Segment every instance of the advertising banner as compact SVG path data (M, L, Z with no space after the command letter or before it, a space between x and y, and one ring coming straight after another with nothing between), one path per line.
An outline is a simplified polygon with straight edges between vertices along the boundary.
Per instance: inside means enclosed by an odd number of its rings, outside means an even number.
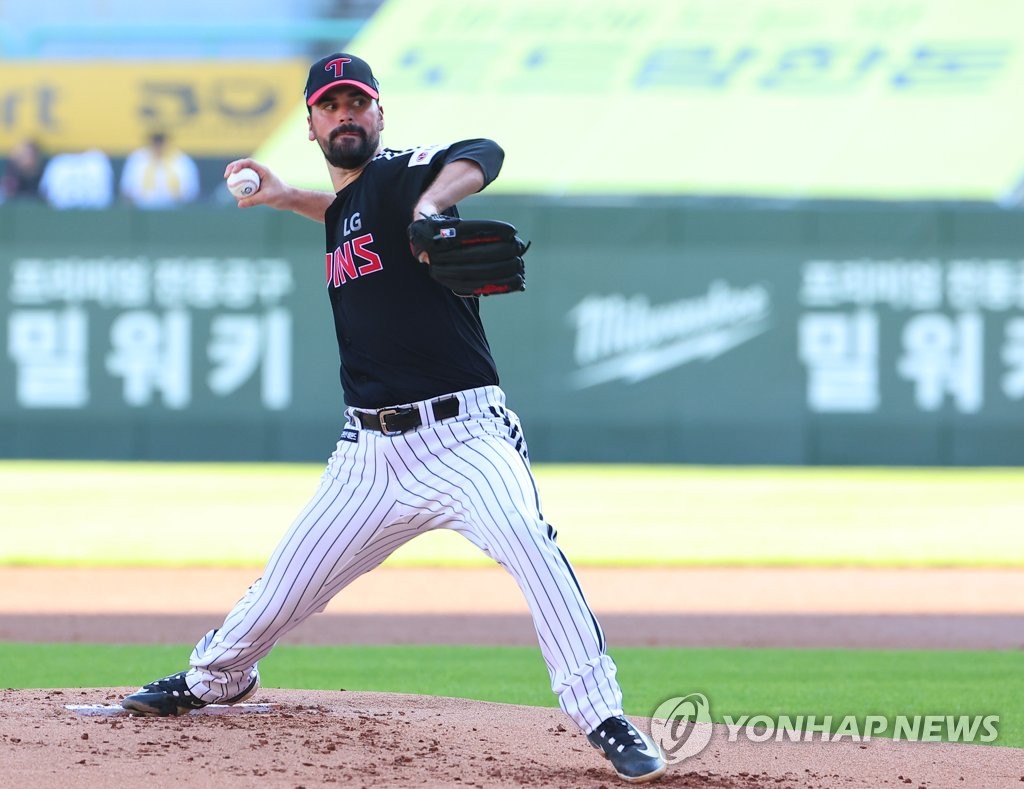
M479 197L466 214L508 217L530 241L526 292L483 299L481 310L504 386L524 425L532 456L537 460L744 463L991 465L1024 463L1024 234L1013 212L919 206L881 212L855 206L813 205L785 211L748 206L648 204L627 208ZM323 460L343 425L337 350L325 287L321 232L309 221L271 211L54 212L19 209L9 243L0 248L0 455Z
M253 151L282 120L301 96L308 64L297 60L267 62L201 61L48 61L0 62L0 156L24 139L36 139L46 152L101 150L111 157L124 156L144 143L152 131L165 131L174 144L194 156L232 156Z
M386 118L385 143L397 148L482 136L495 138L509 153L503 174L491 190L513 194L651 194L863 199L1003 199L1024 176L1024 152L1018 132L1024 121L1024 5L1017 0L728 0L531 0L474 2L453 15L443 2L389 0L349 46L374 66ZM305 136L305 109L296 95L291 114L259 152L281 172L310 186L323 183L323 168Z

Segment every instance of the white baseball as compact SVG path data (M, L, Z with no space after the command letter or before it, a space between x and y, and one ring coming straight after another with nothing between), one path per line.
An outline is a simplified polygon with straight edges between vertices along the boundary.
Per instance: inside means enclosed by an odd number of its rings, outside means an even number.
M229 191L234 197L239 199L248 197L252 195L260 188L261 182L258 174L252 168L244 168L232 174L227 179L226 184Z

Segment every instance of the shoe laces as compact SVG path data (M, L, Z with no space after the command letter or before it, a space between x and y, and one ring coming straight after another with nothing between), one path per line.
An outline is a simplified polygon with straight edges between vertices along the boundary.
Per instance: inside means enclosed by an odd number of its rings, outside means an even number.
M628 747L639 747L644 745L643 741L633 726L624 717L614 717L608 719L599 726L597 732L599 738L613 747L620 753Z
M186 672L179 672L179 673L159 679L145 686L144 689L149 689L163 691L169 693L173 696L182 696L191 697L193 696L185 680Z

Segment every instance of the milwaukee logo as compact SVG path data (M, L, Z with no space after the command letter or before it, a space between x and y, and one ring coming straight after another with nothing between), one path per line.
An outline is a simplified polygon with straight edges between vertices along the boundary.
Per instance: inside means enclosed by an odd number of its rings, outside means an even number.
M771 307L770 293L763 284L735 289L723 280L711 282L706 294L655 306L643 295L628 297L618 294L608 296L588 295L567 314L576 333L574 358L578 368L570 377L572 388L582 389L616 380L635 383L696 360L710 360L767 331Z

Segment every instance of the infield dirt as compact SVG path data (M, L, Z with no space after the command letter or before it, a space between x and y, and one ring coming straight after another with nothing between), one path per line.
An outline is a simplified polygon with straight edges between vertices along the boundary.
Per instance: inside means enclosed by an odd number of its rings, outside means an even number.
M103 787L133 782L152 787L478 786L541 786L586 787L623 785L559 710L397 694L263 689L252 701L277 705L267 714L167 719L81 717L66 710L65 704L115 703L134 688L0 690L0 785L16 787ZM1024 619L1024 572L932 570L583 570L579 574L613 645L882 646L954 648L1019 648ZM109 570L0 568L0 641L191 642L223 615L259 572L251 570ZM709 747L676 766L655 786L766 787L1024 787L1024 750L986 746L895 742L726 742L726 727L718 727ZM404 643L535 643L523 602L511 580L501 570L381 570L355 582L322 613L288 635L288 643L395 643L394 628L401 624Z

